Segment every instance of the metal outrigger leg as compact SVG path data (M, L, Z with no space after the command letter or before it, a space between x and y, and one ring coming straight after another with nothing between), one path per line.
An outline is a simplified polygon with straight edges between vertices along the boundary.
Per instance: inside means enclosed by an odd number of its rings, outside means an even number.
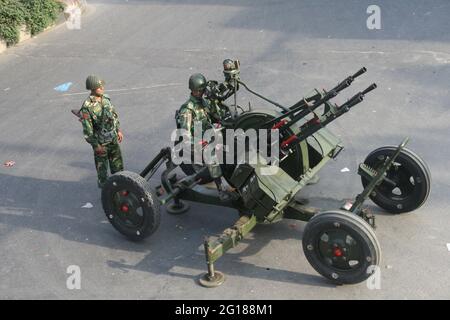
M257 223L255 215L247 216L249 215L242 215L231 228L227 228L217 240L211 240L205 237L204 246L208 272L202 276L199 280L200 285L209 288L216 287L220 285L224 282L225 278L224 274L214 269L214 262L218 260L226 251L234 247L254 228Z
M225 278L224 274L216 270L215 271L214 263L228 250L234 247L255 227L258 222L256 215L242 215L231 228L225 229L218 239L212 240L205 238L204 244L205 254L208 272L202 276L199 280L200 285L209 288L220 286L224 282ZM284 208L283 214L283 218L299 220L300 221L307 221L319 211L319 209L306 206L299 202L294 201Z

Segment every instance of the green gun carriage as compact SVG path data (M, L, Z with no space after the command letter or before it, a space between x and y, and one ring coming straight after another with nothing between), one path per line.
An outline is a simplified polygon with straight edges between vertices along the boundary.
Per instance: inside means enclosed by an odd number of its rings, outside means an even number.
M205 238L204 246L208 272L199 279L200 284L206 287L214 287L224 283L224 274L216 270L214 264L227 250L236 246L258 223L271 224L284 218L306 221L302 239L302 246L306 258L317 272L337 284L352 284L364 281L374 273L381 260L381 249L375 233L375 218L363 204L368 197L385 211L396 214L416 210L426 201L430 190L431 178L427 165L418 155L406 148L408 137L397 146L385 146L372 151L359 166L358 173L361 177L363 189L353 201L335 210L325 211L311 207L296 198L296 194L310 182L328 161L337 157L343 148L340 139L326 128L328 124L347 112L363 100L365 95L377 87L374 83L339 106L329 101L348 86L359 76L367 71L362 67L358 72L348 77L331 90L318 90L289 107L283 106L251 90L237 77L233 77L236 84L277 107L272 109L250 110L238 110L235 91L234 110L223 102L222 107L228 108L230 116L224 123L224 128L248 130L253 129L277 129L281 143L278 170L273 174L263 174L263 170L270 168L271 164L262 160L251 163L231 163L222 165L223 176L238 196L226 201L220 201L218 191L204 186L209 180L206 166L178 165L172 161L172 147L163 148L140 174L124 170L109 177L102 191L102 205L108 219L115 229L133 241L139 241L153 234L160 224L160 207L165 205L167 214L182 214L189 209L188 201L235 208L239 219L218 237ZM153 188L148 181L160 171L161 184ZM209 93L214 92L214 83L209 83ZM256 154L259 160L260 150Z

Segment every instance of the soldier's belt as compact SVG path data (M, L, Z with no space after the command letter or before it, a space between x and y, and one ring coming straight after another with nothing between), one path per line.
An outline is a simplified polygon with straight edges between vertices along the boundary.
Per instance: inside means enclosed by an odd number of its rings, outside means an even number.
M100 143L109 143L114 141L117 137L117 135L116 130L110 130L102 129L95 133Z

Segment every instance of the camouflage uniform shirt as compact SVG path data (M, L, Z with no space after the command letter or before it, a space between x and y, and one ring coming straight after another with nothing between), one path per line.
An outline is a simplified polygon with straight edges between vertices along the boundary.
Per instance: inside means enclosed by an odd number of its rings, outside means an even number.
M97 101L94 96L91 95L83 104L82 108L80 110L80 114L82 122L84 138L95 148L99 145L104 145L113 142L117 142L117 138L120 127L119 119L114 107L111 103L109 96L104 94L101 101Z
M197 98L191 95L188 101L185 102L181 107L178 112L176 122L177 120L177 126L182 129L185 129L190 132L193 137L194 134L194 122L200 121L202 125L202 133L211 127L212 123L211 118L211 112L210 105L208 101L202 98Z
M212 119L216 117L215 111L211 105L208 100L201 98L197 98L191 95L188 101L182 105L177 114L176 119L178 128L187 130L191 135L191 144L193 147L194 139L194 126L197 121L201 122L202 126L202 132L196 134L202 134L208 129L213 128L212 123ZM223 174L221 170L220 165L215 157L215 162L211 164L207 165L209 173L213 179L218 178Z

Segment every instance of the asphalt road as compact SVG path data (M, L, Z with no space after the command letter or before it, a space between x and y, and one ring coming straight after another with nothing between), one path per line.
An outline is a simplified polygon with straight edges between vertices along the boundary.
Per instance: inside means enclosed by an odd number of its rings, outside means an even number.
M80 30L69 30L63 24L0 55L0 298L63 299L95 298L183 299L450 299L450 253L447 245L450 241L450 175L447 162L450 157L449 112L450 50L450 4L446 1L376 1L381 9L381 31L366 28L367 8L374 1L89 1L89 12L83 16ZM377 213L377 235L383 251L380 289L369 290L366 284L334 286L315 272L304 256L300 244L305 223L288 220L269 226L257 226L248 238L218 261L216 268L227 274L226 282L220 288L206 289L195 283L206 267L202 249L203 236L218 234L238 218L234 211L195 203L186 215L172 216L162 211L162 223L154 235L141 243L128 242L107 222L101 207L91 149L82 138L81 126L68 110L80 106L87 93L84 89L84 80L89 73L101 74L107 80L107 89L119 113L125 137L122 148L128 170L139 172L161 148L167 145L174 125L174 112L188 97L187 80L191 73L202 72L210 78L221 79L221 63L224 58L238 58L241 62L241 78L254 89L286 105L292 104L315 87L329 88L364 65L369 71L336 100L341 103L354 92L376 82L379 87L351 112L329 127L342 138L346 148L337 161L332 161L321 173L321 182L302 191L301 196L310 198L312 203L323 208L336 208L342 199L353 198L362 188L355 169L370 151L380 146L397 144L406 136L412 138L409 147L425 159L432 172L432 190L427 203L414 213L393 216L383 212L369 201L368 206ZM69 290L66 286L69 265L78 265L81 271L81 290ZM268 106L254 97L242 92L238 100L243 105ZM74 83L66 93L57 92L54 87L67 82ZM14 167L4 167L3 162L16 161ZM88 202L94 204L92 209L80 208Z

